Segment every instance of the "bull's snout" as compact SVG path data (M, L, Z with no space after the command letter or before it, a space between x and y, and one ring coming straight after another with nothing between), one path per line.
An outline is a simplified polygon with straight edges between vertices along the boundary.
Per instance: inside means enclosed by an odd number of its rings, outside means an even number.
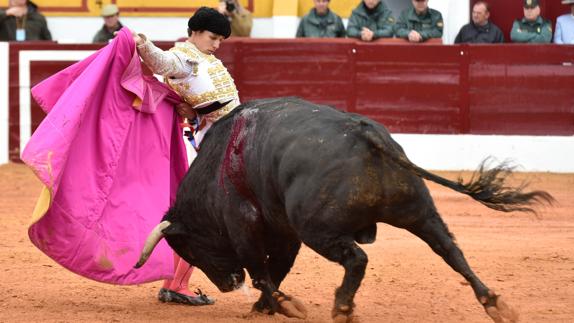
M223 284L218 284L218 287L221 292L230 292L239 289L241 289L244 284L245 278L245 274L242 269L242 271L234 273L229 275Z

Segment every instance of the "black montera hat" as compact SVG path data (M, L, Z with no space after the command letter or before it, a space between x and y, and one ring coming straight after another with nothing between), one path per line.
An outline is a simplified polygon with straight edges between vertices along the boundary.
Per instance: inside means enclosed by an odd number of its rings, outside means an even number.
M539 1L537 0L524 0L524 8L534 8L538 6L539 6Z
M220 13L216 10L212 8L204 7L200 7L195 13L188 21L188 28L192 31L197 31L206 30L225 37L226 38L230 37L231 31L230 23L227 17Z

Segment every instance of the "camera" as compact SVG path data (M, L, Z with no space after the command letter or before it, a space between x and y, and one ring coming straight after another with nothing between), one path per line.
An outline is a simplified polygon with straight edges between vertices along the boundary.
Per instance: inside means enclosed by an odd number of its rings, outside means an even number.
M236 8L234 1L230 0L227 0L225 1L226 5L226 11L230 12L230 13L234 11Z

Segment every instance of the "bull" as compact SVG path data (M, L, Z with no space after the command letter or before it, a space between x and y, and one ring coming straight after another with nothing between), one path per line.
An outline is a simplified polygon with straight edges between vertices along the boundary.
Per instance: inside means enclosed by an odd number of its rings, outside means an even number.
M320 255L345 267L342 285L336 289L332 317L335 322L351 321L354 308L354 298L364 276L368 258L358 244L374 243L379 222L405 229L424 241L470 284L479 302L495 322L515 321L518 315L472 271L436 208L423 179L432 181L469 196L490 208L501 211L535 211L532 206L537 203L553 203L553 197L544 191L524 192L525 185L509 188L504 182L513 169L504 163L488 170L483 163L468 182L449 180L429 172L411 162L383 125L362 116L341 111L295 98L281 98L254 101L241 106L214 124L202 142L201 151L180 185L175 202L148 238L137 267L142 266L160 239L165 238L174 251L191 264L201 269L222 292L234 291L244 283L246 269L252 279L253 286L262 292L252 310L272 314L277 312L292 317L305 318L307 311L300 301L280 291L280 285L292 267L302 242Z

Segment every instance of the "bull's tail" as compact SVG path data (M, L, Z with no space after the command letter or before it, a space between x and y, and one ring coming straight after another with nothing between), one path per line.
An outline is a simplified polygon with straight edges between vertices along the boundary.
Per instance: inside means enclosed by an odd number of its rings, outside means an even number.
M548 193L540 190L525 192L529 182L523 182L516 187L510 187L506 185L506 181L509 175L513 174L514 167L511 166L504 162L493 168L489 169L486 167L490 159L489 157L482 161L479 167L468 182L464 183L460 176L457 181L452 181L427 171L411 162L402 151L396 147L397 143L393 142L390 136L384 137L371 125L365 122L361 122L364 127L363 133L371 143L382 151L385 157L389 157L395 162L403 168L414 173L418 176L437 183L469 196L490 208L496 210L506 212L518 211L536 213L536 211L531 207L535 204L545 204L552 205L555 201L553 197Z

